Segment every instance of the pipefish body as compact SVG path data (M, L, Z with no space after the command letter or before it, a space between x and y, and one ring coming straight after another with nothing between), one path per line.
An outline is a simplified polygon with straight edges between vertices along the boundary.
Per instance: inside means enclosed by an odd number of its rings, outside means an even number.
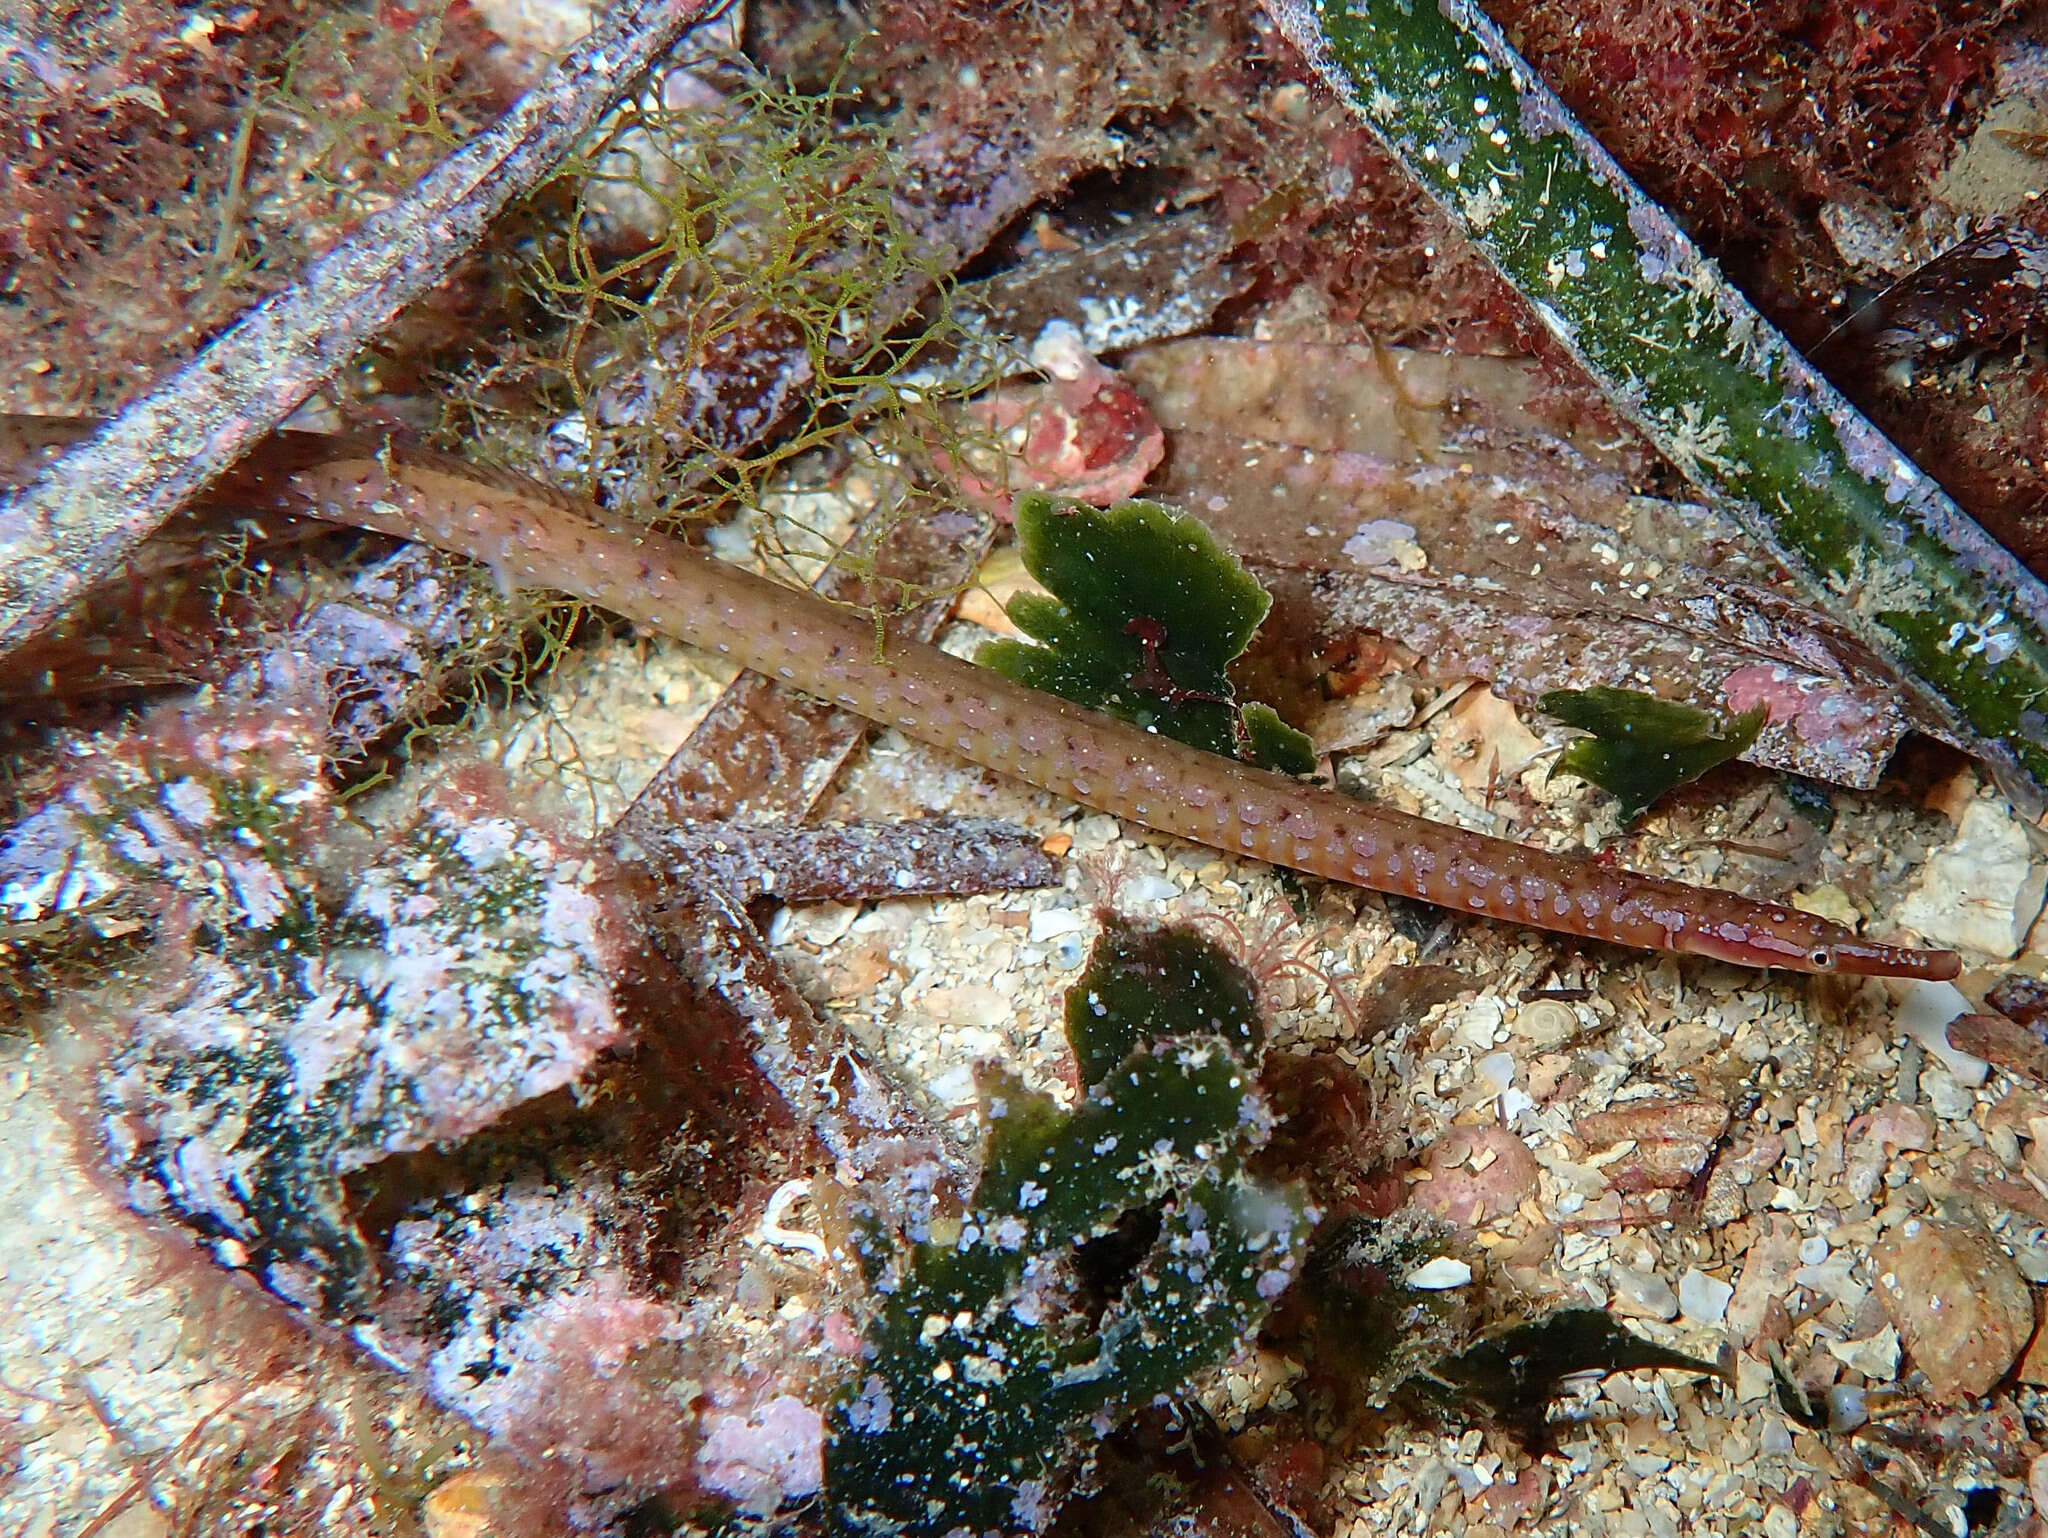
M1956 952L1870 943L1818 915L1516 844L1370 804L1182 744L1038 691L919 643L895 640L881 657L868 617L745 571L622 519L574 494L422 448L306 433L277 433L207 499L237 507L257 504L423 542L484 562L511 580L558 588L1006 775L1192 842L1464 913L1625 945L1795 971L1949 979L1961 970ZM85 435L90 420L0 416L0 476L29 464L38 450Z
M977 763L1098 809L1199 844L1469 914L1635 947L1701 955L1746 966L1946 980L1961 970L1957 953L1869 943L1830 921L1787 907L1519 845L1367 803L1185 745L1025 686L925 645L896 640L881 657L869 618L714 559L681 542L619 521L584 498L424 450L396 448L312 464L289 475L282 507L435 545L485 562L515 581L558 588Z

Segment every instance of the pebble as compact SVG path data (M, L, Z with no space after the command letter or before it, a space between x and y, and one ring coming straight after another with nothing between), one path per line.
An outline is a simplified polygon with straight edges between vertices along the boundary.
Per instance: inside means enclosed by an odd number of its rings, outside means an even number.
M1404 1283L1411 1288L1425 1291L1448 1290L1465 1286L1472 1280L1473 1271L1468 1263L1448 1257L1439 1256L1431 1260L1407 1275Z
M2037 1386L2048 1385L2048 1330L2038 1331L2021 1357L2017 1371L2018 1382Z
M2016 1019L1993 1013L1971 1013L1950 1021L1947 1027L1948 1038L1955 1048L2011 1070L2037 1083L2048 1082L2048 1047L2032 1028Z
M1616 1314L1668 1322L1678 1314L1680 1306L1679 1297L1661 1277L1616 1264L1610 1271L1613 1294L1610 1306Z
M1103 814L1090 814L1082 818L1074 829L1076 844L1083 849L1096 850L1106 848L1116 843L1121 836L1121 826L1116 818Z
M147 1504L138 1501L128 1505L103 1526L96 1521L92 1526L102 1538L167 1538L171 1531L169 1520L163 1514Z
M1841 887L1827 882L1808 891L1799 891L1792 894L1791 905L1799 910L1824 918L1853 930L1861 925L1863 916Z
M979 1088L971 1062L955 1062L927 1079L924 1088L940 1103L953 1108L966 1108L979 1102Z
M1947 1068L1938 1062L1931 1062L1923 1069L1918 1086L1922 1097L1940 1120L1951 1122L1963 1122L1971 1120L1977 1098L1972 1090L1960 1084Z
M1069 909L1053 908L1034 911L1029 920L1028 937L1032 942L1041 943L1088 929L1090 921L1081 914Z
M1853 194L1848 199L1828 202L1818 210L1817 220L1843 258L1858 271L1890 277L1900 276L1927 259L1916 243L1917 231L1908 227L1895 213L1865 195Z
M2035 1284L2048 1283L2048 1251L2038 1242L2016 1244L2014 1257L2019 1270L2028 1282Z
M1478 1227L1512 1212L1538 1191L1540 1165L1521 1138L1506 1128L1495 1124L1451 1129L1429 1149L1422 1171L1429 1177L1415 1185L1412 1198L1415 1204L1447 1221L1467 1227Z
M456 1474L431 1491L421 1504L420 1517L427 1538L491 1538L498 1528L498 1507L504 1495L503 1480L497 1475L470 1469Z
M1516 1071L1516 1061L1510 1053L1496 1051L1481 1058L1474 1064L1475 1078L1484 1088L1489 1099L1501 1096L1512 1086Z
M1120 893L1127 903L1165 903L1178 900L1181 895L1180 887L1166 877L1155 874L1143 874L1126 881Z
M2038 859L2023 825L2003 804L1980 798L1969 803L1953 843L1933 855L1926 864L1920 885L1899 905L1897 920L1935 943L2008 959L2018 953L2048 891L2048 865Z
M1006 1045L997 1033L1010 1021L1013 1012L1009 1001L998 989L982 984L968 983L957 986L934 988L926 993L921 1002L923 1013L943 1027L961 1027L962 1049L981 1055L999 1055Z
M1717 1328L1723 1324L1734 1287L1695 1268L1689 1268L1681 1277L1677 1293L1679 1309L1688 1322L1701 1326Z
M1875 1248L1872 1258L1880 1302L1916 1367L1927 1376L1934 1398L1945 1401L1982 1395L2004 1376L2034 1330L2033 1298L2012 1260L1989 1235L1976 1228L1911 1219L1894 1230Z
M1956 1049L1947 1038L1948 1023L1972 1011L1970 1001L1950 983L1912 979L1900 985L1901 1000L1893 1021L1899 1033L1919 1043L1928 1053L1942 1061L1958 1084L1971 1089L1982 1085L1988 1076L1989 1063Z
M1892 1326L1888 1325L1873 1335L1854 1341L1831 1341L1827 1343L1828 1352L1844 1365L1860 1373L1868 1380L1878 1383L1894 1381L1898 1373L1901 1346L1898 1331Z

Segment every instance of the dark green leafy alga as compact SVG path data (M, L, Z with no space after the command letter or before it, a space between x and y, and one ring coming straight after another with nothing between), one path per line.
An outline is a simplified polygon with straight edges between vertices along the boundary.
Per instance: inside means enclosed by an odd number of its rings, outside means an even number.
M1314 774L1317 764L1313 743L1309 735L1289 725L1271 705L1256 701L1244 705L1240 717L1245 739L1245 757L1262 767L1303 777Z
M1594 1309L1567 1309L1502 1332L1437 1365L1414 1380L1416 1387L1440 1402L1482 1412L1517 1433L1532 1448L1546 1445L1548 1407L1570 1377L1647 1369L1671 1369L1720 1376L1719 1367L1635 1335L1607 1313Z
M1759 705L1725 722L1712 712L1640 692L1601 686L1579 691L1552 691L1539 698L1539 708L1563 722L1593 734L1569 744L1551 771L1572 774L1602 787L1618 798L1625 824L1670 790L1693 781L1748 749L1768 720L1767 706Z
M1412 1376L1446 1357L1472 1336L1478 1293L1472 1288L1429 1289L1409 1285L1407 1278L1433 1259L1456 1256L1460 1249L1452 1229L1410 1206L1383 1220L1357 1212L1326 1225L1316 1236L1304 1269L1304 1289L1317 1355L1360 1386L1371 1401L1379 1402Z
M1299 1195L1248 1176L1243 1159L1265 1139L1270 1121L1250 1066L1262 1036L1249 979L1214 947L1186 935L1112 924L1067 1002L1069 1040L1089 1089L1072 1112L1000 1074L983 1080L991 1133L983 1177L956 1236L876 1262L877 1285L887 1301L871 1333L871 1371L833 1413L826 1481L834 1528L841 1532L1033 1532L1050 1520L1075 1459L1116 1410L1171 1392L1238 1349L1294 1275L1308 1224Z
M983 647L978 660L1011 678L1219 754L1237 755L1240 726L1228 666L1243 653L1272 604L1267 592L1197 519L1153 502L1132 500L1101 509L1040 494L1021 497L1016 510L1017 539L1025 567L1051 594L1018 594L1007 607L1011 620L1038 644L998 640ZM1270 767L1304 773L1315 764L1311 743L1267 707L1251 706L1243 726L1251 756Z

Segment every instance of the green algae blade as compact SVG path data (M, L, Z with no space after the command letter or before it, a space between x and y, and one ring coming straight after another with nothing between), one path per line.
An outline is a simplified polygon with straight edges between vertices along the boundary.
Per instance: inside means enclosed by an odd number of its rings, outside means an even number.
M1311 736L1291 726L1269 704L1253 701L1239 711L1249 761L1274 771L1299 776L1313 775L1317 766L1317 758Z
M1053 595L1019 594L1009 605L1010 617L1037 645L998 640L983 647L977 659L1014 679L1228 757L1236 753L1235 711L1227 667L1246 648L1272 602L1262 587L1198 520L1157 503L1132 499L1103 510L1037 493L1020 498L1015 515L1024 565Z
M2007 786L2037 808L2048 766L2048 589L1992 540L1809 365L1582 128L1472 0L1268 0L1268 7L1315 68L1455 221L1646 436L1712 500L1772 547L1862 640L1915 674L1943 703L1959 734L1998 767L2028 776L2032 784Z
M991 1131L983 1177L954 1238L910 1246L877 1275L879 1315L869 1332L868 1370L833 1410L827 1456L827 1522L835 1534L927 1534L1037 1532L1055 1509L1088 1443L1117 1411L1179 1389L1195 1373L1227 1358L1246 1341L1299 1267L1310 1219L1299 1194L1248 1174L1243 1161L1264 1139L1271 1119L1249 1063L1262 1035L1250 978L1211 945L1184 933L1111 923L1069 1000L1068 1027L1087 1093L1070 1112L998 1072L982 1080Z
M1725 722L1715 713L1636 691L1601 686L1584 690L1550 691L1539 699L1539 708L1567 724L1593 734L1570 744L1549 771L1573 775L1600 786L1618 798L1624 825L1669 791L1695 780L1748 750L1766 723L1768 709L1761 704Z

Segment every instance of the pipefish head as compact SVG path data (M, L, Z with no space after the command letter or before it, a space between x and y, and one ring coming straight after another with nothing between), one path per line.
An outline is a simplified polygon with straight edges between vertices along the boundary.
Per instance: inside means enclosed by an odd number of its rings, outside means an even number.
M1954 951L1897 946L1862 940L1838 925L1811 914L1772 904L1697 925L1685 937L1684 949L1740 965L1817 974L1900 977L1944 981L1958 976L1962 960Z

